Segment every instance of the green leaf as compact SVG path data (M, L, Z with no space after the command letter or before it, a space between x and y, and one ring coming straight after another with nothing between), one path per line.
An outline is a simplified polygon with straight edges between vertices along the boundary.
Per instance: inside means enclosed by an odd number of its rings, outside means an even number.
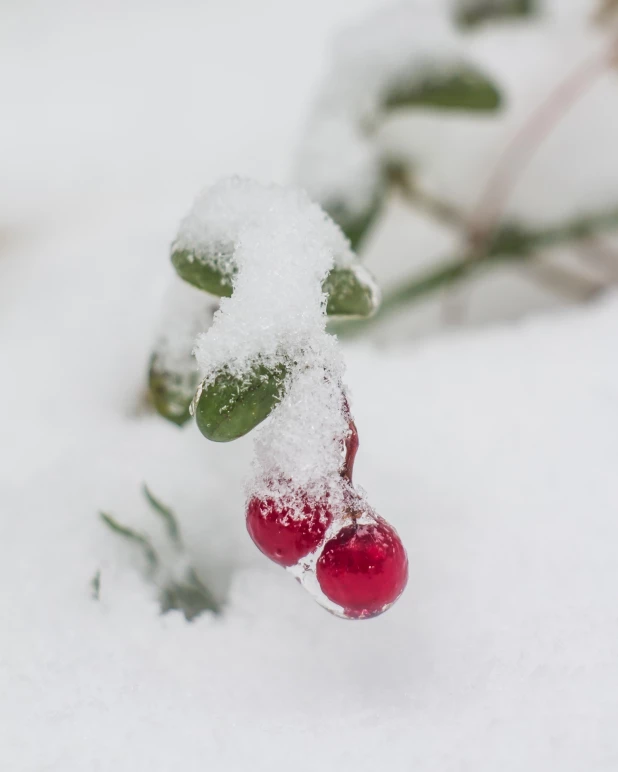
M459 0L455 9L455 22L462 27L473 27L486 22L521 18L535 15L538 11L538 0Z
M326 314L336 316L366 317L375 312L376 306L377 290L372 278L359 264L343 268L335 267L327 277L322 288L329 296ZM184 424L190 418L189 407L198 384L197 375L190 369L178 368L174 371L165 368L155 353L151 361L149 381L150 389L155 407L162 416L180 425ZM232 293L231 281L217 274L210 264L196 259L189 261L185 260L187 251L173 253L172 259L181 277L201 289L227 297ZM357 234L368 225L357 223ZM375 216L376 212L372 212L371 219ZM178 269L180 265L184 273Z
M148 565L150 572L154 573L157 569L159 564L159 559L157 554L147 537L117 522L113 517L106 513L101 512L100 516L102 520L112 531L140 547Z
M175 516L172 510L164 505L158 499L157 500L144 483L142 490L147 501L153 510L163 518L169 539L178 548L182 548L182 543L179 526Z
M172 251L171 260L178 275L185 281L202 290L218 297L230 297L233 290L232 280L235 267L232 271L231 275L222 268L227 263L233 264L233 254L225 252L206 258L189 250L182 249Z
M190 405L200 381L190 349L184 362L175 361L173 368L165 363L165 359L156 352L151 356L148 379L149 390L154 407L161 416L180 426L184 425L191 418Z
M333 269L327 277L323 285L324 292L328 295L327 306L327 312L329 316L367 318L373 315L379 306L379 291L369 272L360 265L355 265L350 267Z
M433 71L429 71L423 79L416 72L409 83L401 82L393 85L392 89L385 95L384 108L391 109L419 107L443 110L482 111L495 111L502 106L502 98L499 89L490 78L475 68L462 64L457 70L446 71L443 67L437 66Z
M213 441L226 442L234 440L245 435L266 418L282 398L288 370L286 366L281 364L271 368L259 363L248 375L240 378L233 375L228 370L223 370L209 383L198 390L195 405L195 416L198 427L204 436Z

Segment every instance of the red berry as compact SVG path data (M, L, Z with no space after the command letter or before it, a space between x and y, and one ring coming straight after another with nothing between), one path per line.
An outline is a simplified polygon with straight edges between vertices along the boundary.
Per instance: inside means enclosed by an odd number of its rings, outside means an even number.
M319 502L300 496L300 502L253 498L249 502L246 515L247 529L256 546L270 559L282 566L288 567L294 565L311 552L320 544L332 519L332 514L329 509Z
M408 563L405 549L396 531L384 519L378 518L374 523L363 525L355 523L342 529L334 538L327 542L317 564L316 576L325 596L344 609L344 614L351 618L365 618L375 616L386 610L403 593L408 577Z

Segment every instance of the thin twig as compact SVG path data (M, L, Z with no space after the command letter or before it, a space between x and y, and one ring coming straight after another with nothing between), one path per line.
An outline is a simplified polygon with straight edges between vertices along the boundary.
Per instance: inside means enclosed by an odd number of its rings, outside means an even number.
M609 246L600 237L594 236L580 243L579 254L581 260L592 263L605 277L609 282L613 283L618 282L618 250Z
M487 243L503 212L514 185L542 143L566 114L612 64L616 56L616 43L615 40L610 49L578 65L558 86L531 116L507 147L490 177L481 195L471 221L470 242L475 246L475 251L478 255Z
M389 178L392 185L405 200L413 207L423 211L439 222L449 227L461 230L467 229L468 223L464 214L455 206L423 189L411 180L405 169L397 167L389 170Z

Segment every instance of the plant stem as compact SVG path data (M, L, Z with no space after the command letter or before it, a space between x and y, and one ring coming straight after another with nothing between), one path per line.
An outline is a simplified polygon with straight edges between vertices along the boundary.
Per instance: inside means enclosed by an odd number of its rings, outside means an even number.
M532 259L539 250L567 243L585 240L601 232L618 228L618 207L604 212L581 216L559 225L537 230L526 230L507 225L497 231L486 249L480 253L470 251L462 257L448 259L440 263L437 268L415 275L392 291L385 293L381 307L371 319L360 322L351 322L337 329L343 336L352 335L385 318L403 306L453 285L490 266L502 262L523 262Z
M618 17L618 0L601 0L600 5L594 16L594 20L600 24L605 24L611 21L613 17Z
M476 208L476 213L472 218L472 227L470 233L470 240L478 252L485 245L501 216L515 183L523 172L542 143L564 116L582 96L612 64L616 56L616 46L615 41L609 50L578 65L558 86L531 116L504 152L482 193Z

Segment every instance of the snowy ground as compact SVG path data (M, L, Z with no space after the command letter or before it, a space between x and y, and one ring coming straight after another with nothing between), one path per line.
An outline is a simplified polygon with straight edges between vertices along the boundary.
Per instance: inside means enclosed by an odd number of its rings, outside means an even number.
M242 483L248 472L251 441L212 446L192 426L183 431L139 410L144 372L169 274L166 248L197 189L230 171L284 181L312 91L323 71L323 54L331 29L385 3L369 0L319 2L169 2L49 3L0 4L0 66L5 116L0 127L0 346L2 361L0 438L0 767L11 772L313 770L608 772L618 770L618 565L616 559L618 499L618 297L610 295L593 306L379 349L362 342L345 351L361 443L356 475L375 505L398 529L410 554L410 587L392 611L371 622L345 623L326 614L285 574L260 556L244 531ZM611 83L591 93L586 116L574 115L519 188L513 206L549 218L576 208L578 195L598 204L618 188L618 167L611 165L618 113L608 108ZM95 514L101 507L160 538L138 491L143 481L176 509L200 575L226 603L222 617L203 616L189 625L178 612L161 617L132 550L102 528ZM572 14L550 38L517 33L520 78L510 70L516 93L539 61L547 65L533 85L541 94L568 56L584 55L594 44ZM438 236L407 225L406 243L441 249ZM436 171L437 179L461 193L469 155L450 176ZM486 129L477 164L489 163L500 137ZM562 167L575 146L583 157L577 180ZM101 571L100 601L92 599L89 581ZM402 265L407 246L383 273L393 276ZM515 118L507 116L499 129L505 136Z

